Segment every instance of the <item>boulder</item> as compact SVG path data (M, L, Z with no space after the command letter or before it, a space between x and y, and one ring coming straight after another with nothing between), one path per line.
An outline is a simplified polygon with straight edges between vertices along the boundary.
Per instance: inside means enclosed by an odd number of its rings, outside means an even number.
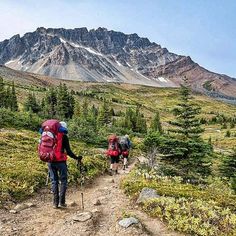
M128 217L130 218L125 218L119 221L118 224L121 226L125 228L127 228L132 225L134 224L138 224L139 222L139 220L133 217Z
M141 156L137 157L137 158L140 164L148 164L148 159L147 158L143 156Z
M73 215L73 219L74 221L83 222L87 221L92 218L92 213L90 212L83 212L81 213L77 213L74 217Z
M143 202L154 198L158 198L160 197L157 193L155 189L153 189L145 187L146 188L143 188L138 198L136 203L141 204L139 203L143 203Z
M29 208L29 206L27 204L23 203L22 204L18 204L14 207L13 211L14 210L17 212L19 212L25 209Z

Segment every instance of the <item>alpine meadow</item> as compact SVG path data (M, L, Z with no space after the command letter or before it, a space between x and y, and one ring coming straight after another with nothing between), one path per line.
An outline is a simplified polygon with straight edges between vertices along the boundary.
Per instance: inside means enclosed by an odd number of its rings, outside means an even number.
M145 4L140 0L130 7L131 1L113 1L113 6L106 1L82 1L42 1L43 5L13 1L0 4L3 13L0 17L0 28L3 33L0 37L0 235L45 236L79 235L84 236L146 236L150 235L177 236L236 236L236 79L232 77L235 46L231 44L231 30L226 27L229 18L234 23L229 7L214 1L214 7L209 7L213 1L196 3L168 1L151 1ZM131 26L141 34L158 39L185 55L174 53L157 43L135 33L125 33L96 26L108 21L106 26L129 31ZM217 73L207 68L216 68L229 74ZM94 29L88 29L80 24L90 25L92 21ZM201 57L206 67L198 64ZM218 15L222 22L215 19L214 14ZM193 57L188 56L186 52L192 53ZM52 28L56 26L61 24L61 28ZM14 22L14 31L10 27ZM20 33L10 37L16 31ZM235 5L228 0L228 5Z

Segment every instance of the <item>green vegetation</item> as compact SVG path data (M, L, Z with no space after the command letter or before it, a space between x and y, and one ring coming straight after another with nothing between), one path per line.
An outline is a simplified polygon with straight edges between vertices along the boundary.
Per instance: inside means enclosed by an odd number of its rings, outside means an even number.
M125 192L134 199L136 199L143 188L148 187L156 190L160 196L162 197L147 201L141 206L149 215L159 218L168 223L169 227L172 229L187 233L191 235L197 235L202 236L207 235L235 235L236 229L236 214L235 216L236 197L233 193L226 179L214 178L209 178L205 184L195 185L187 183L183 183L183 179L180 177L168 177L158 175L158 171L153 170L148 172L147 169L139 168L130 173L128 177L124 179L121 185Z
M214 88L213 88L211 83L214 81L207 81L203 84L203 88L204 88L209 91L214 91Z
M217 206L213 201L209 202L205 202L200 200L190 200L183 198L178 199L169 197L161 197L154 200L151 200L145 203L144 209L148 214L152 216L159 217L164 221L168 222L170 229L177 230L191 235L212 236L218 235L225 236L232 236L236 234L236 214L229 209L222 208Z
M0 167L1 171L0 176L0 205L9 200L21 200L31 195L41 187L45 186L47 174L47 165L38 159L36 150L39 138L39 135L34 132L26 130L5 129L0 131L0 152L2 153ZM106 158L102 155L99 154L100 152L94 148L88 148L83 144L75 142L72 142L72 147L75 152L84 156L84 160L83 162L87 169L86 175L86 179L89 180L102 173L106 170L107 164ZM70 158L68 159L70 173L69 178L69 182L74 183L80 180L80 173L75 163L77 162Z
M1 192L0 199L2 203L9 200L20 200L32 194L45 184L47 173L47 166L38 160L36 149L39 137L36 132L43 120L50 118L57 118L67 121L69 128L69 134L72 141L72 148L76 153L84 156L84 163L87 167L86 178L91 179L105 171L107 167L107 162L100 148L107 148L107 136L112 133L120 135L127 133L131 136L135 149L135 153L142 154L148 159L148 165L143 165L134 170L122 183L123 190L135 200L144 186L156 189L162 197L144 203L142 207L148 214L162 219L173 229L193 235L235 235L236 186L235 169L235 154L233 148L236 144L236 107L213 100L204 96L191 94L186 86L179 89L154 88L135 85L102 84L84 83L69 81L57 86L52 85L48 88L18 84L12 84L4 80L0 80L1 105L0 110L0 140L1 161L0 184ZM74 160L69 159L70 183L76 183L81 177ZM17 98L15 105L3 105L10 95L13 99L16 94Z
M236 199L235 190L236 182L234 173L235 171L235 152L231 155L227 155L224 159L222 155L216 155L212 146L212 141L211 137L207 142L202 139L202 124L207 124L206 120L200 117L200 107L194 101L187 86L182 86L180 90L180 101L173 110L174 115L169 124L168 132L164 132L157 131L148 133L140 146L147 158L147 163L140 166L124 179L121 186L127 194L136 199L141 191L145 187L155 189L161 197L149 200L143 203L142 207L149 215L157 217L168 223L170 228L192 235L235 235L236 231L236 216L235 211ZM222 119L220 123L226 124L226 119ZM230 137L229 131L225 136Z

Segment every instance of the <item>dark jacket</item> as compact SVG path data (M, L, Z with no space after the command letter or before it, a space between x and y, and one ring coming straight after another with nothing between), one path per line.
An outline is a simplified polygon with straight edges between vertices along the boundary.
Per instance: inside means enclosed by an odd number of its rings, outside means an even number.
M71 158L76 159L77 159L77 157L72 151L70 147L68 136L65 134L63 135L62 146L63 152L67 152L65 153L71 157Z

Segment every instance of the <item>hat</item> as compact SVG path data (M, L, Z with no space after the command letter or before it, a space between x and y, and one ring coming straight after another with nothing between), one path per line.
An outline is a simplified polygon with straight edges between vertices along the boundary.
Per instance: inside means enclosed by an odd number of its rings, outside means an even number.
M61 121L60 124L63 128L67 129L67 123L63 121Z

